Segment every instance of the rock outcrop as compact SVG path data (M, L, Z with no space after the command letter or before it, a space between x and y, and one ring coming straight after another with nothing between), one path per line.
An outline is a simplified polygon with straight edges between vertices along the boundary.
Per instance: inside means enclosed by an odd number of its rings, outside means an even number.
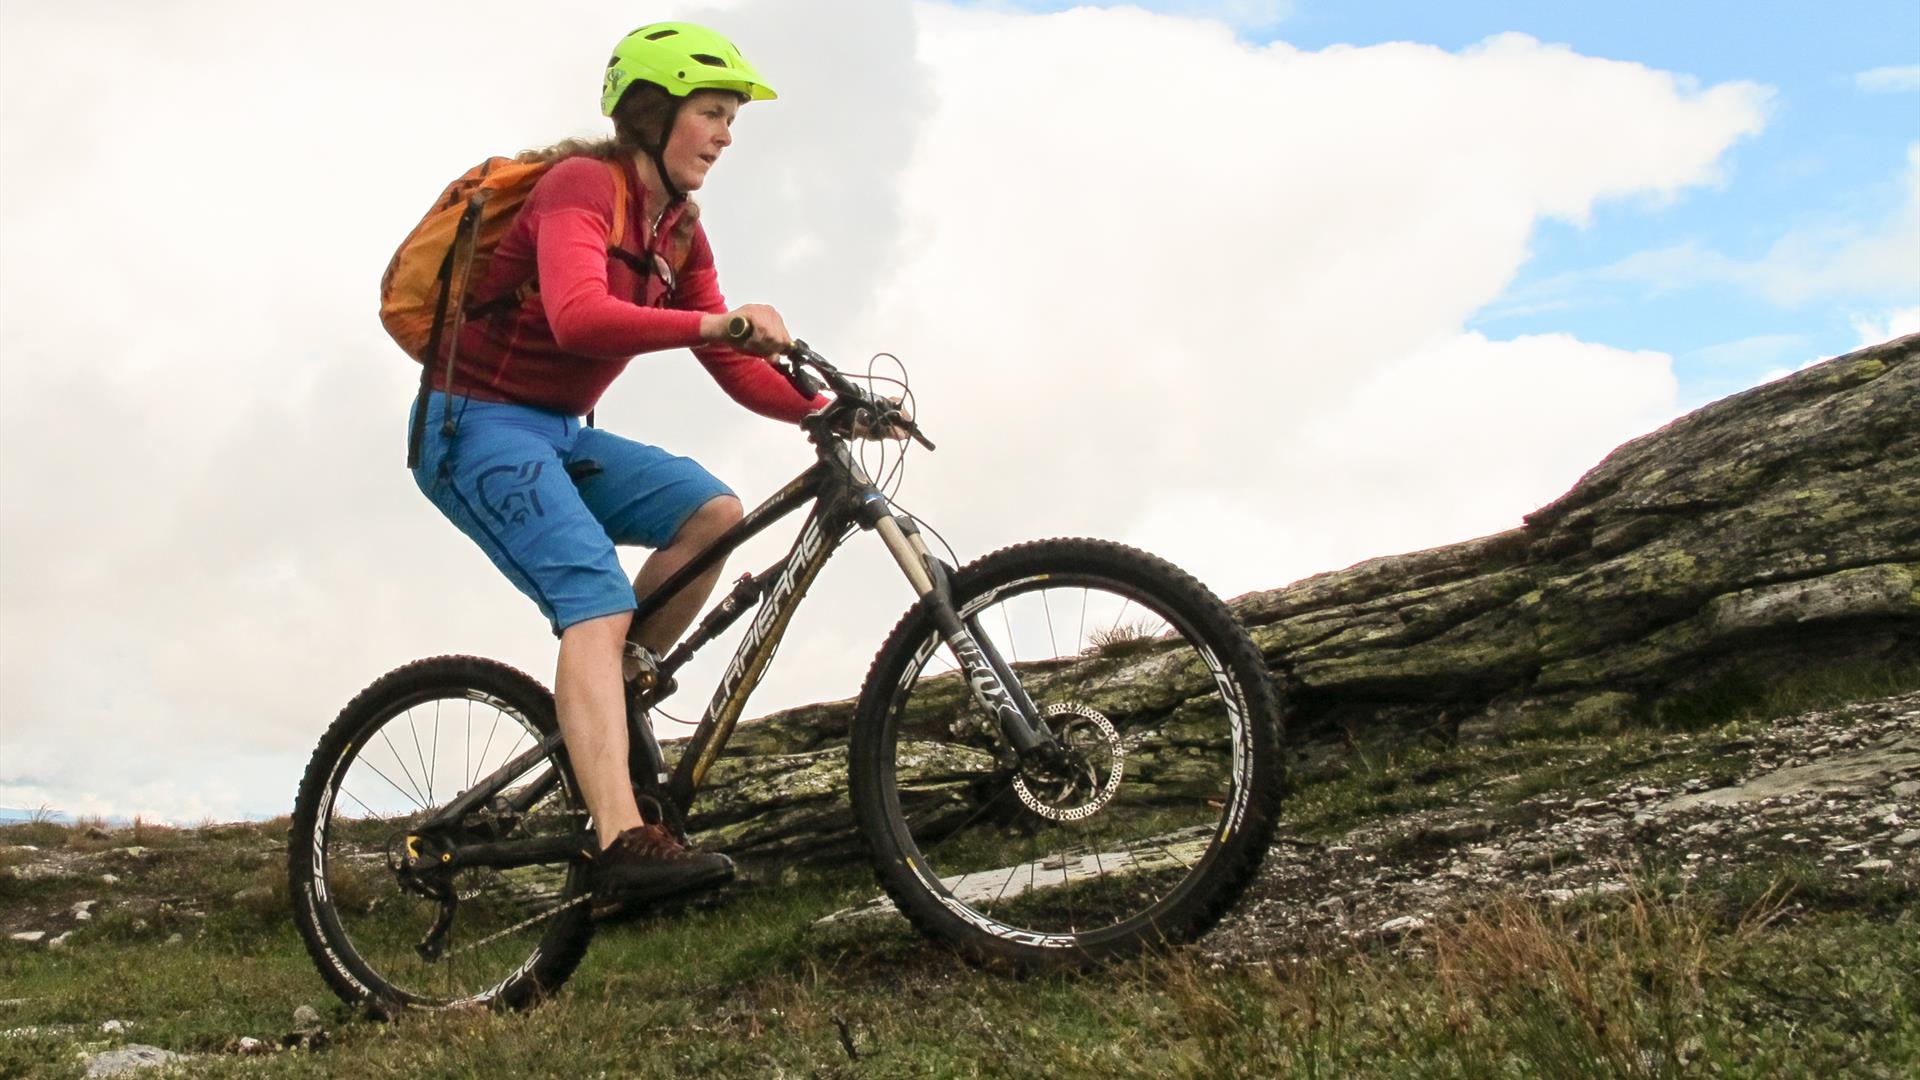
M1559 499L1527 516L1520 528L1465 543L1367 562L1232 602L1289 692L1294 735L1422 733L1453 740L1517 724L1605 725L1631 722L1798 670L1865 661L1898 664L1920 659L1920 334L1844 355L1705 407L1616 450ZM844 795L845 741L852 701L796 708L741 727L696 807L692 828L738 856L832 858L856 850Z
M1519 721L1605 723L1646 718L1695 694L1835 661L1920 658L1920 336L1909 336L1838 358L1704 407L1616 450L1557 501L1526 516L1522 527L1470 542L1365 563L1236 601L1235 607L1276 669L1291 677L1299 725L1359 729L1391 721L1450 734Z

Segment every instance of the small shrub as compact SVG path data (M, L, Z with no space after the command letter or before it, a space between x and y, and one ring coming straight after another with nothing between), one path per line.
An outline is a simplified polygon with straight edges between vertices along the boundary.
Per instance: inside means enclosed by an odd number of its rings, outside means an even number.
M1088 639L1092 650L1107 656L1120 657L1135 655L1148 650L1156 640L1154 631L1158 623L1146 620L1131 623L1119 623L1104 629L1096 629L1090 633Z
M11 846L28 845L41 848L62 846L66 843L69 827L48 819L36 818L26 822L0 826L0 843Z

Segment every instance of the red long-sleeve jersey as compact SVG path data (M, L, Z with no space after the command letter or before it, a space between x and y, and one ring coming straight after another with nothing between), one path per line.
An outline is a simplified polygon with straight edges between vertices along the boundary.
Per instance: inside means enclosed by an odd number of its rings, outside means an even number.
M695 222L690 252L671 296L659 274L641 275L607 250L615 198L630 198L624 249L643 255L658 251L664 261L667 241L685 204L670 210L653 236L645 236L646 192L628 162L626 192L619 192L608 169L596 159L575 158L560 162L542 176L491 257L485 277L469 294L482 299L510 293L526 280L537 277L539 289L494 317L469 319L462 330L453 390L484 400L527 404L571 415L585 415L636 354L688 346L724 390L739 403L760 414L793 423L826 403L826 398L804 399L765 359L701 340L699 329L703 314L727 312L705 231ZM444 367L436 364L434 386L443 390Z

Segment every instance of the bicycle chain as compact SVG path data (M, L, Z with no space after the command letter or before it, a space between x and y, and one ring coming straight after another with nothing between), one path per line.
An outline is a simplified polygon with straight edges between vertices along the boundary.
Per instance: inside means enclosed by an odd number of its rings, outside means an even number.
M543 920L553 917L571 908L591 900L593 894L589 892L546 911L538 913L520 922L507 927L475 942L457 947L445 953L442 958L449 960L457 956L473 951Z

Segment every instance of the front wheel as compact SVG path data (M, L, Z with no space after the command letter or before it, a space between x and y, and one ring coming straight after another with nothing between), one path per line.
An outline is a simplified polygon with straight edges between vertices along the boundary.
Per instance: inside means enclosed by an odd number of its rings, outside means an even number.
M957 613L1006 660L1067 755L1046 768L1019 761L989 713L977 704L925 604L910 609L877 655L862 693L851 741L850 797L882 886L914 926L979 961L1033 967L1117 958L1151 944L1189 942L1216 924L1252 880L1271 840L1284 792L1280 705L1258 650L1224 604L1189 575L1159 558L1118 544L1089 540L1047 540L1007 548L969 564L951 577Z

